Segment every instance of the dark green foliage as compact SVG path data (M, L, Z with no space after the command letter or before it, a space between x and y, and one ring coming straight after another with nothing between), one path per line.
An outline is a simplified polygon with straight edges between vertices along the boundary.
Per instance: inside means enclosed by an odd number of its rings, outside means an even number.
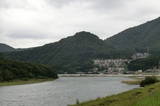
M77 71L82 70L86 68L85 72L88 68L86 64L89 64L90 60L91 60L101 54L105 54L108 55L106 53L111 47L106 48L105 44L104 44L103 40L100 39L95 35L88 32L78 32L80 33L76 33L74 36L68 37L57 42L45 45L44 46L26 50L13 52L8 54L8 58L10 58L14 60L18 60L23 61L38 63L42 64L46 64L55 66L62 67L61 69L66 69L63 71L66 71L70 73L73 73Z
M157 82L159 82L159 80L154 76L150 76L152 77L145 77L145 79L141 81L140 86L143 87L148 85L153 84Z
M54 73L56 72L52 69L47 67L48 66L42 65L37 65L29 63L20 62L14 61L4 60L0 60L0 81L4 81L19 80L28 79L35 78L33 79L40 78L57 78L57 74Z
M0 55L0 60L4 58L3 54L1 52Z
M151 68L157 67L158 69L160 58L159 57L155 57L151 56L151 57L140 59L135 60L131 61L128 65L128 70L132 71L143 70L144 71L148 69L153 69Z
M82 72L87 73L88 71L92 71L92 70L94 66L93 61L86 61L86 62L74 64L69 64L58 66L59 65L55 66L52 67L55 67L57 69L57 73L61 73L60 74L64 73L73 74L77 72Z
M76 103L77 105L80 104L79 100L77 98Z
M134 52L146 52L148 48L152 53L152 51L156 51L159 50L160 46L160 18L158 18L154 20L141 25L136 27L130 28L116 35L105 40L105 43L108 45L112 45L115 49L120 50L130 50Z
M0 43L0 52L8 52L16 50L15 49L5 44Z

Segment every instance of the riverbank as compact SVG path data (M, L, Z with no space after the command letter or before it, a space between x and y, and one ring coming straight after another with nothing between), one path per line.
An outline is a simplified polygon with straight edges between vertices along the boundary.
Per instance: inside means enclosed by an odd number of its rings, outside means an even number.
M102 98L98 98L98 99L82 103L75 105L70 105L73 106L159 106L160 102L160 83L158 83L142 88L140 88L134 89L123 93L107 97Z
M31 84L35 83L39 83L47 81L52 81L56 79L48 78L46 79L34 79L22 80L18 80L10 81L0 82L0 86L7 86L18 85Z
M125 80L121 82L127 84L132 85L139 85L141 81L142 80Z
M58 74L59 77L142 77L151 76L155 76L160 77L160 74Z

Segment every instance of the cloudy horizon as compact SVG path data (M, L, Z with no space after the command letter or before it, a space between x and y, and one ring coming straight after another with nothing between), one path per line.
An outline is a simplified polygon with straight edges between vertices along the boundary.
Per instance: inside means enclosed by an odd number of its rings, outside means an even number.
M84 31L88 31L93 33L100 37L101 39L105 39L126 29L130 27L136 26L159 17L160 9L160 1L156 0L118 0L120 1L114 0L1 0L0 3L0 43L4 43L17 48L25 48L39 46L49 43L57 41L65 37L74 35L77 32Z

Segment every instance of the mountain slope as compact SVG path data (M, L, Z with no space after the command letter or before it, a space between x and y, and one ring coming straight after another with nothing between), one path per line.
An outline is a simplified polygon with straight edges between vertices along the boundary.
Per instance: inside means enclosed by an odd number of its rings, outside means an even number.
M5 44L0 43L0 52L8 52L16 50L15 49Z
M73 36L71 36L63 39L57 42L49 44L39 47L27 50L12 52L14 53L9 53L9 58L15 59L17 60L33 62L38 63L54 65L59 65L68 67L71 66L72 68L73 64L75 66L79 66L83 64L83 65L88 63L89 60L94 58L95 57L99 54L104 53L110 49L112 49L111 47L107 47L107 50L103 40L100 39L95 35L88 32L83 32L85 31L77 33Z
M13 53L8 53L8 58L16 60L45 64L54 65L62 67L63 67L66 71L69 66L69 71L70 71L74 72L78 70L83 71L88 71L91 65L90 59L91 61L95 58L126 58L131 57L132 54L136 52L144 52L148 50L148 49L152 52L156 51L160 51L160 18L156 19L141 25L131 28L128 29L116 35L105 40L104 41L100 39L95 35L89 32L82 31L82 32L77 33L73 36L68 37L61 40L57 42L48 44L43 46L19 51L11 52ZM84 67L86 68L81 68Z
M105 42L107 45L111 45L115 47L115 48L119 50L119 49L123 49L125 50L129 49L136 50L145 51L143 50L149 48L147 49L153 50L160 49L160 18L156 18L158 19L153 20L141 25L131 28L128 29L116 35L105 40Z

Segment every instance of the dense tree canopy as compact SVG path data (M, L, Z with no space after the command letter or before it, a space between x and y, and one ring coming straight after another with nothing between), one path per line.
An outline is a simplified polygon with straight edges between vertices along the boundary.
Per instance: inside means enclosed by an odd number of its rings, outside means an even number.
M148 69L153 69L151 68L157 67L158 68L159 67L159 63L160 59L159 57L155 57L151 56L151 57L140 59L135 60L131 61L128 65L128 69L132 71L143 70L144 71Z
M30 79L35 78L33 79L40 78L57 78L57 75L53 69L49 68L48 67L44 65L40 65L28 63L13 61L6 60L2 59L0 59L0 81L4 81L17 80Z
M138 26L131 28L128 29L119 33L116 35L105 40L106 45L110 45L114 47L115 49L120 50L131 50L137 52L145 52L149 50L150 52L155 51L159 51L160 47L160 30L160 18L156 18L158 19L153 20Z
M82 68L86 67L86 64L88 64L90 60L91 60L102 54L105 54L107 58L110 55L105 52L108 51L113 47L106 47L103 41L103 40L100 39L95 35L91 33L82 31L84 32L81 32L77 33L73 36L71 36L63 39L57 42L45 45L41 47L36 47L36 48L19 51L9 53L8 56L9 59L17 60L22 61L32 62L37 63L60 67L66 70L63 71L73 72L73 73L77 71L82 70Z
M5 44L0 43L0 52L6 52L13 51L16 50L12 47Z

